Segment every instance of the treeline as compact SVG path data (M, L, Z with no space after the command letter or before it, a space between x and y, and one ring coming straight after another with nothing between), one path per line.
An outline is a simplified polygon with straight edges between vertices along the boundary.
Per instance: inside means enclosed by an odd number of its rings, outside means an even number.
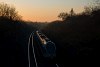
M0 3L0 36L5 36L5 35L10 37L11 38L10 36L14 36L12 35L19 37L21 36L21 35L19 36L20 33L22 33L22 35L26 34L26 33L28 32L32 33L31 32L40 28L41 28L47 24L45 23L40 23L34 22L34 23L30 21L26 21L22 20L22 16L19 15L18 12L15 7L5 3ZM25 31L28 31L26 32L25 34Z
M89 61L88 60L90 57L90 63L93 62L94 62L93 59L98 57L100 49L98 47L100 43L100 4L96 5L95 7L95 5L87 7L85 7L85 9L82 13L76 14L72 8L70 12L71 13L65 13L67 12L60 13L58 17L62 19L62 21L55 21L51 23L49 23L49 25L43 29L42 28L42 32L44 32L50 39L56 43L57 49L57 59L58 63L60 63L63 65L60 67L66 67L66 65L71 65L69 64L77 63L75 64L82 62L80 61L84 61L82 60L83 58L85 62L82 64L86 64L84 63ZM80 60L77 59L80 58Z

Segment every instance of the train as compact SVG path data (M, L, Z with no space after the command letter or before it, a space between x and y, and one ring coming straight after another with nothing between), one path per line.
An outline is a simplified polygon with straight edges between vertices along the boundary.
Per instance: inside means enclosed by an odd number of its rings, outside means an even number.
M48 38L41 32L40 31L36 31L36 34L38 39L40 43L39 45L40 45L42 53L44 57L52 58L56 57L56 47L54 42L53 42Z

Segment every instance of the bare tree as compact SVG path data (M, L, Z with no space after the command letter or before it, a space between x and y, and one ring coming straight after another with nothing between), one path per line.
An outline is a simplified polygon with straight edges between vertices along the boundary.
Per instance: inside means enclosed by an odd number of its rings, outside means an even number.
M19 15L18 14L18 13L15 8L15 7L9 5L5 3L0 3L0 15L1 17L5 17L12 20L21 20L21 16Z
M65 20L71 17L75 16L75 12L74 12L73 8L72 8L69 13L65 12L60 13L60 14L57 16L63 20Z
M71 7L70 16L74 16L75 14L74 9L73 11L73 7L72 9Z
M63 12L59 14L58 17L62 19L63 20L67 20L65 19L69 16L68 13L65 13Z

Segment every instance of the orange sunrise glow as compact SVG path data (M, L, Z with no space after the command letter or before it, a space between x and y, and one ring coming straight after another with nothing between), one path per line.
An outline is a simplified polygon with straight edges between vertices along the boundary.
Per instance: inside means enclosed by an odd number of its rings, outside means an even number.
M49 22L60 19L57 17L59 13L64 12L69 12L72 7L76 13L82 12L85 5L86 6L87 5L89 1L92 1L90 0L86 1L88 0L75 0L75 2L72 1L74 0L0 0L0 2L2 2L14 5L16 8L16 9L22 17L22 19L27 21L28 20L33 21L46 22L47 21Z

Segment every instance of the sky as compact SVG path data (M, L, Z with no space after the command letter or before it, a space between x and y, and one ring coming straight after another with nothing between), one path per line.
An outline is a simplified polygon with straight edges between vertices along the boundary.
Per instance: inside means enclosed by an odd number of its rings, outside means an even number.
M72 7L76 13L82 12L84 7L85 6L89 4L92 0L0 0L0 2L2 2L12 5L14 5L19 14L23 17L23 20L30 21L45 22L50 22L56 20L58 20L58 17L56 17L60 14L58 13L65 12L69 12L71 9Z

